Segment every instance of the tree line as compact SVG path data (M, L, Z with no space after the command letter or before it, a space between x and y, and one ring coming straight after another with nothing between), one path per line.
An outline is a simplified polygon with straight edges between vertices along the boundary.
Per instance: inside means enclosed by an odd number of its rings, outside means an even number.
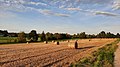
M106 33L105 31L101 31L101 32L95 35L96 34L87 34L84 32L79 33L72 35L71 35L67 33L51 33L49 32L45 33L44 30L41 34L37 34L36 30L32 30L30 33L26 34L23 32L21 32L18 34L18 38L19 42L24 42L28 41L33 42L37 42L38 40L41 41L45 41L56 40L69 39L74 39L78 38L82 39L93 38L120 38L120 34L119 33L115 34L111 33L112 32L108 32Z
M71 39L77 39L75 38L80 39L95 38L120 38L120 34L118 34L120 33L114 34L110 32L101 31L100 33L96 34L86 34L86 32L82 32L75 34L72 35L67 33L52 33L48 32L46 33L43 31L42 33L38 34L36 30L32 30L28 33L23 32L17 33L10 33L6 30L4 31L0 30L0 37L17 37L19 43L20 42L25 42L29 41L30 42L45 41L56 40Z

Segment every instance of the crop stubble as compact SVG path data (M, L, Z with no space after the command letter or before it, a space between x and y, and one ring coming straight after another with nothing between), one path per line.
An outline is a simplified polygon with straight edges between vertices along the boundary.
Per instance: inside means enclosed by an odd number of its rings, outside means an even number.
M1 45L0 48L0 67L35 67L39 66L37 67L41 67L45 66L43 67L50 66L48 67L56 66L54 67L59 66L59 67L61 66L65 67L70 65L70 64L75 62L79 60L79 59L87 56L92 53L92 52L105 45L114 41L116 39L92 39L90 42L89 39L85 39L83 40L78 40L79 46L79 48L78 49L74 49L70 48L67 46L68 42L60 42L60 45L56 45L52 43L45 44L43 43L38 43L22 44L6 45ZM74 40L73 40L69 42L74 42Z

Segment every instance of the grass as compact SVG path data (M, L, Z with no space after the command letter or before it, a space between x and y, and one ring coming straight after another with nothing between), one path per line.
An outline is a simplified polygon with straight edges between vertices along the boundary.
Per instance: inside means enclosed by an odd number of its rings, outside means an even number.
M18 41L17 38L18 37L0 37L0 44L4 44L11 43L16 43Z
M119 39L114 42L110 44L108 44L103 47L98 49L97 51L93 52L91 56L90 57L86 57L81 59L76 63L71 64L71 67L114 67L114 53L116 50L118 46L117 47L117 43L119 43L120 39Z

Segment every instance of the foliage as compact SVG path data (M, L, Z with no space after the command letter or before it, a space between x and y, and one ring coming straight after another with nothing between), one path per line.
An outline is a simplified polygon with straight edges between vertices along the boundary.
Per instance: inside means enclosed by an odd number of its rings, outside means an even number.
M79 38L86 38L86 33L85 32L81 32L79 35Z
M25 34L25 38L26 36L27 41L31 41L35 42L40 41L45 41L58 40L73 39L78 39L93 38L120 38L120 34L119 33L115 34L111 33L112 32L107 32L107 33L104 31L102 31L96 35L94 34L86 34L86 32L83 32L71 35L67 33L49 33L51 32L44 33L44 30L41 34L37 34L36 30L32 30L31 32L27 34L26 32ZM0 31L0 37L20 37L18 35L20 34L17 33L10 33L6 30L2 31L1 29Z
M0 37L0 44L9 43L14 43L18 42L18 41L17 37Z
M106 38L106 33L103 31L102 31L96 36L99 38Z
M30 37L31 41L35 41L34 42L38 40L38 36L36 30L32 30L29 34L29 39Z
M46 36L43 30L42 34L40 34L41 41L45 41L46 40Z
M94 52L93 53L91 57L87 57L87 58L80 59L80 61L74 64L71 64L71 67L113 67L114 65L113 66L114 58L114 53L118 46L117 47L117 42L118 44L120 40L118 40L110 44L108 44L105 46L101 48Z
M20 32L18 35L18 42L26 42L25 32L24 34L24 32Z

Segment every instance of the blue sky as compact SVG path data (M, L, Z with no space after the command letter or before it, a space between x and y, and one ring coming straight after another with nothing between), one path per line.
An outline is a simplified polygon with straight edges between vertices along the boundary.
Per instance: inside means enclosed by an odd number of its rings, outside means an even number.
M103 30L107 32L120 33L120 0L81 0L0 0L0 29L7 30L11 32L21 32L19 31L29 32L34 29L35 30L40 33L43 31L47 32L51 32L56 33L54 32L64 33L68 33L72 34L75 33L84 32L92 34L95 34Z

